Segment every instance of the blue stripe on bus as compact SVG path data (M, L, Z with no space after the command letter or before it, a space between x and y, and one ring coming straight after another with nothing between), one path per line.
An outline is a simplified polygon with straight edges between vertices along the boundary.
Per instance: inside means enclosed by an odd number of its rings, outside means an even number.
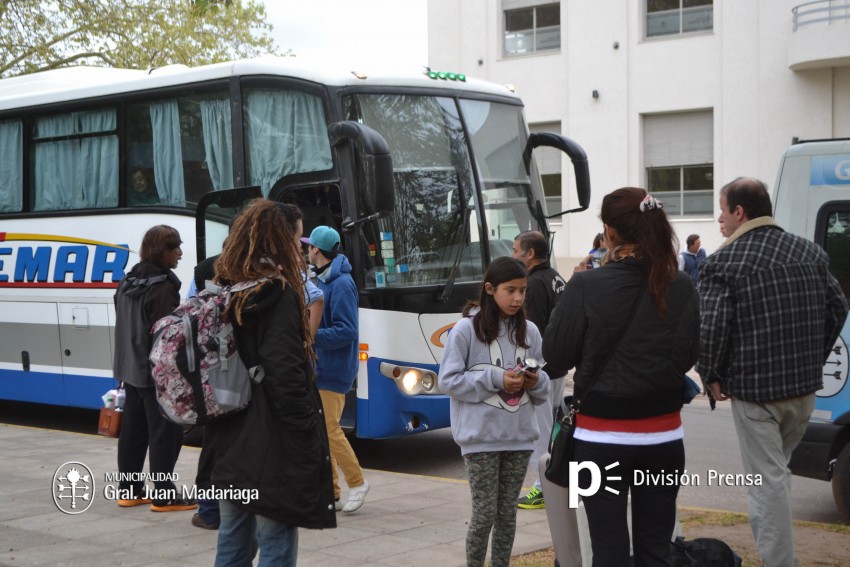
M0 399L84 408L99 409L103 404L101 396L117 385L117 381L111 378L77 375L66 375L55 373L0 369Z
M362 438L387 438L408 435L413 433L448 427L450 422L449 398L444 395L430 395L408 396L402 393L393 381L380 373L380 363L387 359L369 358L367 364L369 387L369 400L357 398L357 417L356 436ZM440 368L436 365L418 364L409 365L431 370L436 374ZM418 427L411 429L410 424L415 418L419 423ZM409 363L390 361L402 365Z

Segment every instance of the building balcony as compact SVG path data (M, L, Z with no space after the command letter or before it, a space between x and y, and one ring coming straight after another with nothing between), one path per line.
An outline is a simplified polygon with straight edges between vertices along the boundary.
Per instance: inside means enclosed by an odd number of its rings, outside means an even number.
M798 5L792 9L792 33L788 47L789 68L794 71L850 66L850 0L817 0Z

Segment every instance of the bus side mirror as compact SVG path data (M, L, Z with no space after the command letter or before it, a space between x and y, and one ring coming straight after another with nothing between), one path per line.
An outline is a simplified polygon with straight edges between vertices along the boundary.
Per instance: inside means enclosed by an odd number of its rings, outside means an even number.
M336 146L349 141L354 141L358 143L363 157L365 184L365 200L370 213L391 214L394 209L394 192L392 159L388 145L384 138L375 130L367 126L354 121L339 121L331 124L328 129L331 145Z
M529 137L523 155L523 160L527 174L530 174L530 168L531 154L534 148L541 146L552 147L566 153L571 159L574 171L576 183L576 189L579 201L579 208L568 210L549 216L548 218L560 216L568 213L584 211L589 207L590 199L590 183L588 162L586 154L582 147L569 138L557 134L547 133L531 133Z

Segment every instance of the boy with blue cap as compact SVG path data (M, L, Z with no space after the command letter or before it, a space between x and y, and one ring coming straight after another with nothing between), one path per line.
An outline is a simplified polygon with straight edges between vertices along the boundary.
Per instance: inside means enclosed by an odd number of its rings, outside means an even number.
M315 346L318 358L316 372L316 381L322 401L330 446L333 473L334 493L337 509L347 513L354 512L362 506L370 487L364 476L359 461L340 427L340 422L345 402L345 397L352 387L358 371L358 289L351 275L352 267L348 260L340 251L340 236L336 230L328 226L318 226L311 233L309 238L302 238L302 242L309 245L308 252L309 261L316 269L317 283L324 295L324 305L321 323L316 335ZM347 500L341 503L337 466L341 469L349 489Z

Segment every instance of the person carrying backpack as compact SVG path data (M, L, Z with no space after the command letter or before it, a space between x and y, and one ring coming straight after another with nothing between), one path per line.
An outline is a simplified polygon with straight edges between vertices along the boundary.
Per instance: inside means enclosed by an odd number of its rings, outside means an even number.
M261 282L234 292L228 304L241 359L248 368L262 365L265 377L253 387L251 401L244 410L208 423L196 483L200 490L223 491L219 501L221 515L215 566L251 565L252 540L256 539L259 550L259 565L296 565L299 527L317 529L336 527L329 445L319 393L313 375L313 343L304 296L302 263L293 233L280 208L271 200L257 199L234 222L230 235L215 266L216 281L234 282L234 290L244 282ZM246 494L237 499L226 494Z
M119 283L114 299L116 312L114 370L115 376L124 382L126 393L123 421L118 443L118 467L122 478L118 487L118 506L125 507L151 504L151 511L164 512L194 509L197 505L193 500L185 499L170 480L182 445L183 434L182 427L169 421L160 413L148 360L152 340L150 329L157 320L171 313L178 305L181 282L173 272L182 256L180 235L176 229L164 224L150 228L143 237L140 253L141 260ZM142 476L146 453L149 453L149 467L155 490L151 499L143 480L133 482L125 479Z

